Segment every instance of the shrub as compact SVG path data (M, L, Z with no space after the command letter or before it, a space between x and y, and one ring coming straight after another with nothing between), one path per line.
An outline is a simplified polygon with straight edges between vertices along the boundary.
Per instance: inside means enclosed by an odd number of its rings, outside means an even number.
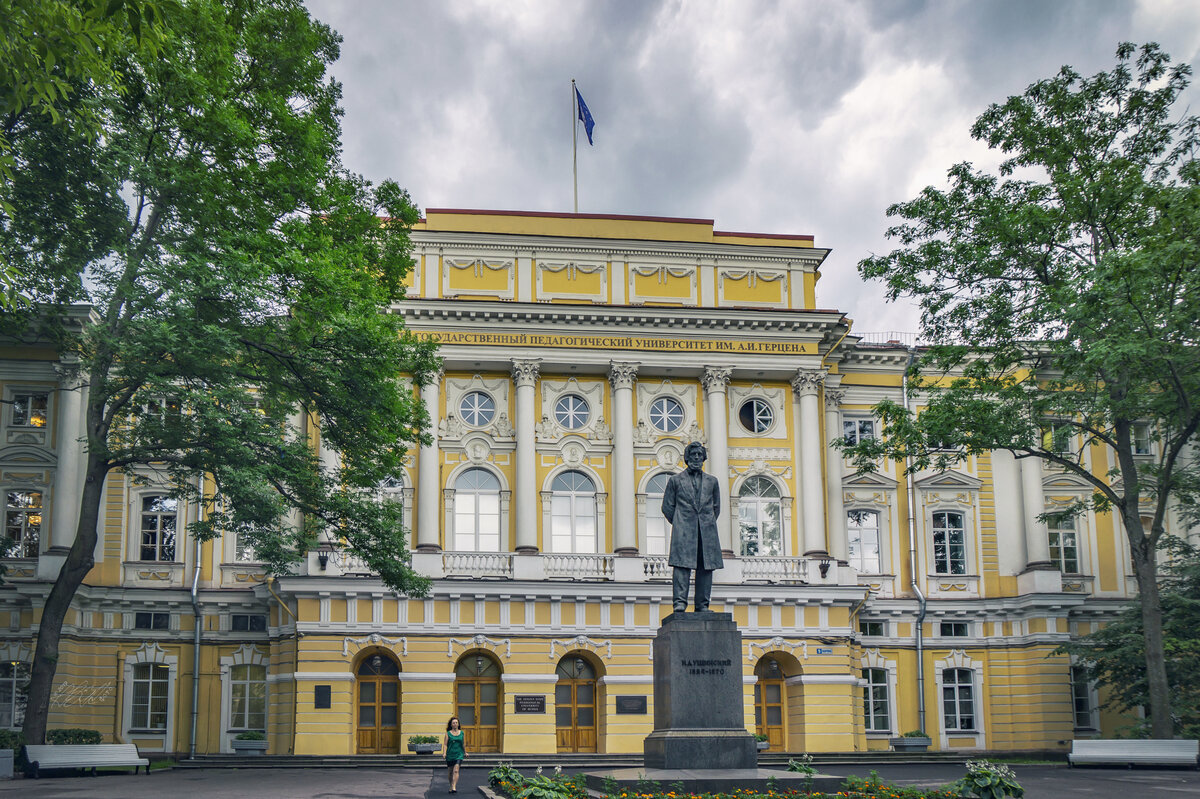
M252 741L263 741L267 739L265 732L254 730L248 730L240 733L235 736L235 740Z
M14 769L18 771L23 771L28 765L23 747L25 743L22 730L14 730L0 729L0 749L10 749L14 750Z
M46 743L53 745L83 745L100 744L103 740L100 732L94 730L81 728L66 728L46 731Z
M909 738L927 738L929 737L923 730L917 729L903 733L902 737Z
M524 778L517 769L512 766L510 762L502 762L488 772L488 785L494 789L500 789L502 783L506 783L511 786L518 786L524 782Z
M408 744L434 744L439 742L439 737L432 735L413 735L408 738Z
M1024 789L1016 782L1015 775L1008 766L1001 764L994 764L984 760L966 762L968 773L955 784L961 797L977 797L981 799L1002 799L1007 795L1018 799L1024 795Z
M754 736L757 741L762 742L768 740L768 736L763 733L756 733Z

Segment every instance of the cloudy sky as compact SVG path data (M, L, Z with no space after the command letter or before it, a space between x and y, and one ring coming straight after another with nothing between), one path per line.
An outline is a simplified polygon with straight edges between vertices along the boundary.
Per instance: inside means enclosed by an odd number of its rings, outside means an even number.
M831 248L818 289L818 306L850 312L857 332L916 331L918 314L907 304L886 305L879 285L863 285L855 269L861 257L887 249L885 208L930 184L943 185L948 166L964 159L985 167L999 159L967 134L980 111L1068 64L1087 75L1112 67L1118 41L1157 41L1177 60L1200 66L1200 3L1193 0L863 0L859 2L612 0L307 0L312 13L344 35L342 55L333 72L344 85L344 158L348 167L372 179L395 178L421 206L571 212L571 78L575 79L596 121L595 146L579 148L579 212L712 218L720 230L813 234L817 245ZM1191 111L1200 111L1200 92L1192 92Z

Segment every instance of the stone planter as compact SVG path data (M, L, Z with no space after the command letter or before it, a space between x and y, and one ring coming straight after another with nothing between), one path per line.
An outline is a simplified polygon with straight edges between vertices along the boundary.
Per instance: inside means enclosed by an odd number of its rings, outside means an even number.
M756 741L756 749L759 751L769 750L769 741Z
M893 750L897 752L922 752L927 750L932 743L931 739L927 737L896 737L888 739Z
M409 743L407 746L409 751L419 754L432 754L441 750L441 743Z
M264 740L240 740L235 738L231 743L234 753L243 756L264 756L268 747L268 741Z

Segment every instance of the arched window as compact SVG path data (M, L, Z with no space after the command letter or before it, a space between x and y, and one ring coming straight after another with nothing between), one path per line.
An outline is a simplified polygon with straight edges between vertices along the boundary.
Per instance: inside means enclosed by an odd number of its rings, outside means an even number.
M0 729L16 729L23 726L27 702L26 688L30 677L30 669L27 663L15 661L0 662Z
M262 665L248 664L238 664L230 668L231 705L230 722L230 729L265 730L267 690L266 667Z
M169 671L168 665L157 663L141 663L133 666L133 688L131 729L151 731L165 730L167 726L168 706Z
M474 468L466 471L459 476L455 484L454 511L454 548L458 551L500 552L500 484L496 476L486 469Z
M878 512L865 510L848 510L847 517L848 554L850 564L862 574L880 574L879 516Z
M596 525L595 486L587 476L577 471L567 471L558 475L552 482L551 515L551 551L559 553L593 553L597 552Z
M782 552L782 533L780 492L776 484L764 476L749 477L743 484L739 496L739 520L741 532L741 556L779 556Z
M646 486L645 519L645 555L666 555L668 551L669 534L670 528L661 510L662 501L668 481L671 475L667 473L661 473L651 477Z

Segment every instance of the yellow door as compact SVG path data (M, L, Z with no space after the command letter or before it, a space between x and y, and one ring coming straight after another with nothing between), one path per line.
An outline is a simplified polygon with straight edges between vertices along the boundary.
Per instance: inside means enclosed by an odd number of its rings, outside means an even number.
M754 671L758 679L755 685L755 714L756 732L761 735L765 734L770 747L777 751L784 749L785 744L784 727L784 701L785 693L784 678L778 663L773 657L762 658Z
M499 666L488 656L481 654L464 657L456 667L456 714L465 733L464 744L467 752L487 753L500 751L501 731L500 718L501 698Z
M596 752L597 733L596 716L596 677L594 669L586 660L576 657L563 658L556 670L558 678L556 685L556 731L557 749L561 752Z
M357 725L356 729L357 749L358 754L391 754L399 752L399 727L398 722L400 713L399 668L395 662L381 655L374 655L366 659L359 667L356 682Z

